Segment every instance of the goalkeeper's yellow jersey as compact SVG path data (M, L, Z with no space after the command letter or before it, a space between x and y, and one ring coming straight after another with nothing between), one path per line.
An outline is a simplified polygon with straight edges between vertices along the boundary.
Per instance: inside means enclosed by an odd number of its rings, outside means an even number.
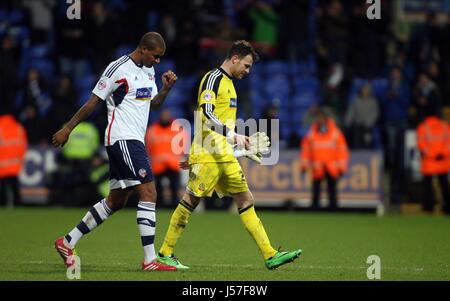
M225 124L229 129L234 130L236 123L237 95L231 77L221 68L216 68L205 74L200 83L198 92L197 107L195 122L194 138L191 146L189 158L189 163L214 162L228 162L237 160L233 154L233 149L232 145L228 143L226 137L210 129L207 124L212 124L210 118L217 123ZM204 107L207 112L203 112L202 105L206 105ZM207 119L206 115L210 116Z

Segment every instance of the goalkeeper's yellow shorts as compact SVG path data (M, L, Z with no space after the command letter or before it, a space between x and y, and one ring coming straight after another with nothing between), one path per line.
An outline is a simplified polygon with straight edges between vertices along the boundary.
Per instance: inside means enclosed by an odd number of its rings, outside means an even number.
M215 162L197 163L190 165L189 174L189 178L187 186L187 191L188 193L197 197L208 197L212 195L215 190L220 197L249 191L248 185L241 167L238 161L237 160L229 162Z

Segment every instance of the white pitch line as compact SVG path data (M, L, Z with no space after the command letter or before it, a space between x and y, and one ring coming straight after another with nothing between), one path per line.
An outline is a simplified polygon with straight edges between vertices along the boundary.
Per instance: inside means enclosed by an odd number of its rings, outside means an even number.
M321 270L319 269L334 270L363 270L367 269L367 266L332 266L322 265L324 266L318 265L301 265L294 266L299 269L310 269L315 270L313 269ZM212 264L210 265L201 265L198 267L215 268L257 268L262 266L260 265L253 265L247 264L243 265L223 264ZM407 271L422 272L425 270L423 267L392 267L386 266L381 265L381 270L403 271ZM20 262L18 263L33 264L53 264L56 262L40 261L28 261L26 262ZM108 266L114 265L112 266L118 266L127 265L130 263L119 262L107 263Z

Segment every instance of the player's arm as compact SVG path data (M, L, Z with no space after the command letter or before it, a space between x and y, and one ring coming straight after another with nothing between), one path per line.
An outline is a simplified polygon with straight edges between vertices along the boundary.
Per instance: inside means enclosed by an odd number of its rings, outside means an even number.
M162 75L162 77L163 87L156 96L152 99L151 104L151 108L157 109L158 108L162 105L171 89L175 82L176 82L177 78L176 74L170 70L166 72Z
M228 143L235 144L239 147L243 147L244 145L247 150L249 147L249 137L235 133L234 130L229 128L224 124L219 119L214 112L214 105L209 103L203 103L201 106L203 113L210 123L210 128L216 132L222 135L227 137Z
M63 146L67 141L71 132L78 124L89 116L94 110L98 103L103 100L95 94L91 94L91 96L87 102L78 110L70 120L63 128L53 135L52 142L55 147Z

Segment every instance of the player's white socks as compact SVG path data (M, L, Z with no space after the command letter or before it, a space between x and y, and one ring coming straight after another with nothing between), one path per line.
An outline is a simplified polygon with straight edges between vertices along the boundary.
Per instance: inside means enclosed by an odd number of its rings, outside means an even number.
M154 248L154 243L156 223L155 207L155 203L148 202L144 202L140 201L137 208L137 222L141 237L141 240L144 251L144 265L156 259L156 254Z
M71 231L65 237L65 241L69 246L73 248L81 237L91 231L98 226L111 215L114 211L108 207L105 199L103 199L92 207L89 210L83 218L81 222Z

